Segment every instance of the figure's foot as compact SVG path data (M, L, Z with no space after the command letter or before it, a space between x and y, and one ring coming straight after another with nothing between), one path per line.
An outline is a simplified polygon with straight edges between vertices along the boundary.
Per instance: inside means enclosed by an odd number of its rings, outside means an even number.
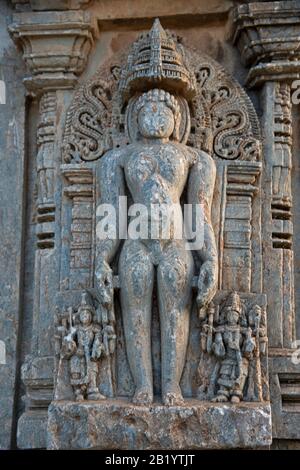
M104 400L107 398L103 395L99 393L101 392L91 392L90 394L89 392L87 396L88 400L98 401L96 400Z
M132 402L137 405L145 405L145 406L149 405L153 403L153 395L152 391L151 391L146 388L137 388L134 395L132 399Z
M81 393L79 393L75 395L75 400L78 401L83 401L84 399L84 395Z
M162 400L164 405L167 406L179 406L184 405L184 400L179 386L175 386L171 388L166 390L163 394Z
M207 387L205 385L201 385L198 389L197 394L197 398L201 400L205 400L205 399L207 396Z
M231 402L235 404L240 403L240 398L238 396L234 395L231 397Z
M221 402L226 402L228 401L228 397L224 395L220 395L222 394L219 395L212 399L212 402L220 403Z

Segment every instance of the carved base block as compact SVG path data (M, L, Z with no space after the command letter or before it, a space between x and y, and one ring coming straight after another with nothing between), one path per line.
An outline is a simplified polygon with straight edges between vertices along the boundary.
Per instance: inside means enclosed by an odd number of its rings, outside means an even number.
M45 449L47 439L46 435L47 417L47 410L31 410L22 414L18 422L17 437L17 445L19 449Z
M272 439L270 406L266 403L260 404L243 403L238 405L226 404L217 404L190 399L186 400L185 406L178 406L166 407L157 402L150 406L136 406L123 398L101 402L94 402L88 401L79 403L66 401L52 402L48 412L48 449L121 449L125 450L162 449L212 449L245 448L265 448L270 446Z

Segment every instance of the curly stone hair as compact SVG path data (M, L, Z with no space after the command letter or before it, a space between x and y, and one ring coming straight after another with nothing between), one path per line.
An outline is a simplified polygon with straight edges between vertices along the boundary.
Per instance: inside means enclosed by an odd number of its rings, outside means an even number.
M181 116L181 112L179 104L175 96L166 91L162 89L152 89L144 93L140 96L135 104L136 111L137 113L144 107L147 102L162 102L166 104L172 111L174 116L174 130L172 135L175 140L179 140L179 129Z

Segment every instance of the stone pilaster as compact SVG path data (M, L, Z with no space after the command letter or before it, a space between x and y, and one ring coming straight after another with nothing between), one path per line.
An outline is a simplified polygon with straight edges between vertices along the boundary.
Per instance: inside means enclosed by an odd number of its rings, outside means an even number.
M226 204L224 222L224 241L222 269L222 288L225 290L235 290L241 292L255 292L256 288L254 284L253 266L258 260L253 259L255 251L252 246L254 237L252 233L253 217L253 196L258 192L259 186L259 177L261 169L261 162L237 162L233 161L227 167Z
M92 276L93 270L91 267L93 264L93 238L94 186L94 178L93 169L84 167L80 164L74 165L65 164L60 167L65 180L64 195L67 197L70 204L66 204L65 210L70 212L70 218L66 214L62 215L70 221L68 233L71 233L71 242L64 246L63 252L68 251L68 255L69 261L63 258L61 267L62 281L61 289L82 289L91 288L93 284Z
M37 212L37 222L36 231L38 248L54 248L54 236L55 232L54 228L55 218L54 187L55 164L54 151L57 97L55 91L47 91L41 96L40 103L40 121L38 127L38 136L37 171L38 189Z
M238 47L243 61L249 68L247 83L248 87L260 89L262 110L263 154L262 190L264 203L262 209L263 269L263 290L268 296L268 326L271 399L273 406L273 438L299 438L300 434L295 435L296 426L300 430L300 413L296 413L296 406L299 399L300 368L292 362L295 333L294 279L293 250L292 198L291 183L292 159L292 143L291 82L300 77L300 53L299 49L300 31L300 6L298 1L258 2L240 6L233 11L233 43ZM288 390L287 383L292 384Z
M9 30L16 44L21 48L29 73L24 82L29 94L39 101L39 117L37 137L38 152L36 157L37 177L36 225L37 245L35 256L35 280L33 326L31 353L22 366L22 379L26 387L26 410L18 422L18 446L22 448L33 447L45 447L47 410L53 394L53 371L54 363L52 339L53 335L53 321L52 314L53 300L59 288L59 262L60 236L57 221L60 216L60 208L59 189L61 185L59 174L61 156L59 148L59 140L64 94L75 86L79 75L84 71L94 39L95 31L90 13L82 11L37 11L29 13L25 12L15 14ZM33 10L44 10L43 6L46 2L30 1ZM57 2L52 3L66 4L70 8L71 2ZM79 6L81 2L72 2Z

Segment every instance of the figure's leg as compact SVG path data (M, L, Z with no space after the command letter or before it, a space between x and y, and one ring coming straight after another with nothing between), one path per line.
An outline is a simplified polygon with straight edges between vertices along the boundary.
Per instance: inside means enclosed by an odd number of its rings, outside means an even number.
M106 398L104 395L100 394L99 389L97 385L97 378L99 371L99 366L97 362L94 362L90 364L89 378L89 383L87 389L87 398L90 400L102 400Z
M230 396L228 389L224 386L222 385L221 384L217 393L217 396L212 399L213 402L225 402L229 401L229 394ZM221 378L222 380L222 375Z
M137 404L150 404L153 400L153 383L151 353L151 312L154 275L154 268L149 256L147 249L142 243L138 241L128 240L123 247L119 262L120 290L122 313L127 354L130 367L136 388L135 394L132 401Z
M174 243L168 247L164 253L164 257L158 267L157 278L161 334L161 355L162 377L162 393L163 403L167 405L181 404L183 400L179 384L185 362L189 332L192 286L192 281L194 270L194 265L192 256L190 251L186 251L183 244L179 243Z
M81 386L74 386L75 399L76 401L80 401L84 400L84 394L83 394Z
M239 379L235 381L231 391L231 402L234 403L239 403L242 399L243 401L243 392L246 381L248 375L249 367L249 363L247 359L243 358L240 375Z
M234 365L235 364L228 364L225 359L221 365L220 373L219 377L217 381L218 387L217 395L216 396L212 401L217 402L225 402L229 401L230 397L230 390L232 386L232 382L233 383L231 378Z

